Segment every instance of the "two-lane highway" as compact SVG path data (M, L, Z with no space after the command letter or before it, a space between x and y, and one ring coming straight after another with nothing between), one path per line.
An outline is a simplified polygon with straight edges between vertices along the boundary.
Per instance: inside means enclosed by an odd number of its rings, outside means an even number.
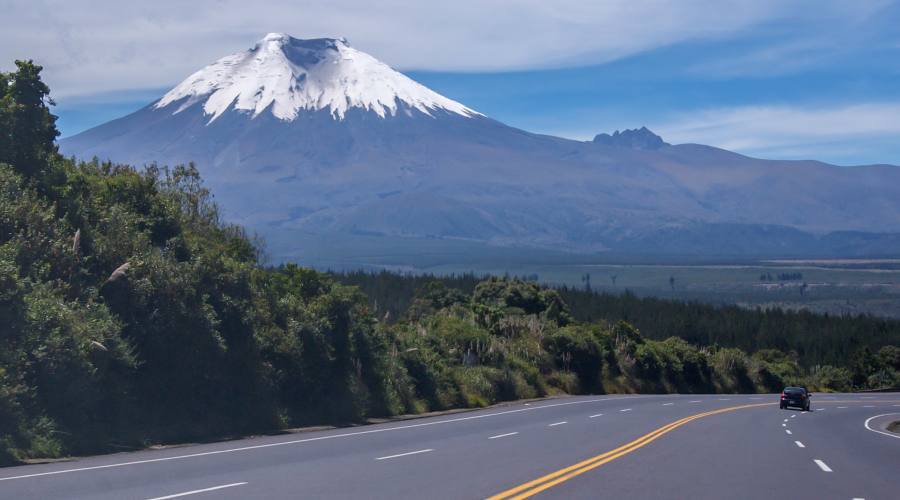
M896 498L900 487L900 439L868 429L865 422L871 418L900 411L900 394L854 395L813 395L813 413L778 410L776 395L661 395L571 397L508 405L470 412L375 425L86 458L69 462L0 469L0 498L34 499L73 498L129 499L194 498L460 498L522 498L534 495L564 498L794 498Z

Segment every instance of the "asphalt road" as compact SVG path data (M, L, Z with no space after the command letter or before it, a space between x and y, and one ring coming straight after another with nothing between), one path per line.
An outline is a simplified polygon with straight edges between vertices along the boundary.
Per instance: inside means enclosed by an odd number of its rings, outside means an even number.
M93 457L66 462L0 469L0 499L192 499L231 498L514 498L535 495L540 498L733 498L900 499L900 437L882 430L889 421L900 419L900 393L862 395L814 394L812 413L778 409L776 395L670 395L574 397L515 404L471 412L384 424Z

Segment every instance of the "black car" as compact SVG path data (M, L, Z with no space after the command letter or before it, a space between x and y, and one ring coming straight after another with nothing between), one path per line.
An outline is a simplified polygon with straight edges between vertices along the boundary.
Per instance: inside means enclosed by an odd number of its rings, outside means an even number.
M790 407L798 407L805 411L810 411L810 394L805 387L786 387L781 394L780 403L780 408L783 409Z

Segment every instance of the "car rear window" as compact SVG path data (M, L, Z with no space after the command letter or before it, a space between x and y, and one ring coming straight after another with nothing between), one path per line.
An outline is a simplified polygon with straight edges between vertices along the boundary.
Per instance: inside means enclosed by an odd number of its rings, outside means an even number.
M805 391L803 389L795 388L788 388L784 390L785 393L792 394L803 394Z

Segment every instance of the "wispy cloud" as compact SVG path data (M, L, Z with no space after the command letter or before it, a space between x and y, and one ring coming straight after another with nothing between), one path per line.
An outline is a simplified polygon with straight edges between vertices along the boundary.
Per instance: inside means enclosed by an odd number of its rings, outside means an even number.
M820 67L842 54L849 52L850 48L839 39L821 37L812 39L790 40L778 43L764 44L757 48L750 49L740 54L706 60L693 65L687 70L694 75L716 78L753 77L770 77L796 73Z
M454 2L334 0L327 2L277 0L250 2L239 0L124 2L114 0L67 2L51 0L4 1L0 21L0 64L6 66L15 58L33 58L46 67L47 78L59 96L124 89L160 87L173 84L191 72L225 54L245 48L268 31L283 31L300 37L345 36L356 46L399 68L456 71L495 71L597 64L684 41L741 36L754 26L783 19L815 24L816 20L846 17L871 10L871 2L839 2L758 0L751 2L739 0L648 1L608 0L602 2L526 0L458 0Z
M745 46L722 55L714 55L691 66L688 72L708 77L766 77L792 74L825 67L838 60L844 60L856 53L876 50L886 46L884 38L887 33L892 33L896 3L892 0L871 0L854 3L855 8L846 10L827 10L815 13L818 22L801 22L791 17L774 20L766 29L760 29L757 37L748 41ZM891 28L883 29L886 22Z
M652 126L671 143L702 143L757 156L792 158L852 157L860 157L866 147L873 143L890 141L900 143L900 102L881 102L828 107L750 106L694 111ZM900 158L893 158L894 162L900 163Z

